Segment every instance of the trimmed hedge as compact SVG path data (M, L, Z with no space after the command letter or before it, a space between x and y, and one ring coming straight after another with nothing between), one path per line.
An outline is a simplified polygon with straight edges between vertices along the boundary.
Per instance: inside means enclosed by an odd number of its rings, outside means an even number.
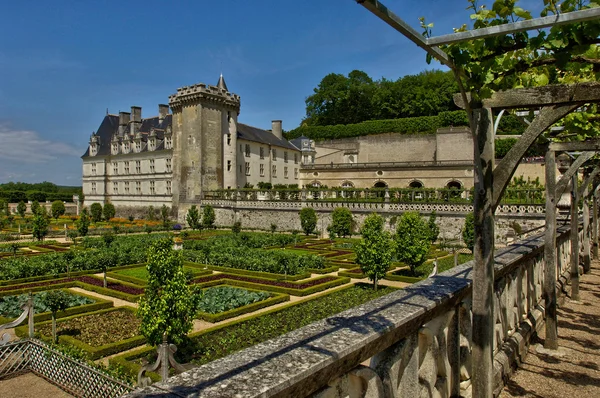
M392 281L398 281L408 283L415 283L423 280L426 278L410 277L408 276L394 275L393 272L388 272L384 278L384 279Z
M141 336L135 336L131 338L113 343L97 347L94 347L83 342L71 336L61 335L58 342L76 347L87 353L89 360L94 360L134 348L144 344L146 341L145 337ZM135 309L130 307L119 307L90 312L84 315L101 314L121 310L135 312ZM25 337L28 333L27 325L15 328L15 334L20 337ZM41 336L42 340L51 341L51 336ZM75 316L66 317L60 319L63 321L77 317ZM51 323L51 321L39 322L40 325Z
M252 312L270 306L287 301L289 301L289 294L271 293L271 297L266 299L230 310L214 314L203 312L197 312L196 318L204 320L208 322L214 323ZM246 289L250 291L260 291L253 289ZM228 285L217 285L220 286L230 286Z
M131 283L136 285L142 288L146 286L147 284L147 280L145 280L134 277L127 275L120 274L116 272L107 272L107 277L121 281Z
M349 278L360 279L366 278L366 276L362 271L359 273L354 273L349 271L360 269L360 267L355 267L357 268L352 268L345 271L340 271L338 272L338 276L349 277Z
M340 267L339 267L335 265L330 265L329 267L322 269L313 269L311 268L307 269L308 272L318 274L326 274L338 271Z
M257 271L253 271L227 267L210 265L206 265L206 268L215 271L232 274L250 276L264 279L275 280L295 281L308 278L311 276L310 273L303 273L295 275L288 275L272 273Z
M78 292L73 292L69 291L64 287L62 290L70 294L74 294L88 298L95 301L94 303L81 305L68 308L65 310L57 313L57 319L62 318L71 317L75 315L92 312L113 307L113 303L109 301L96 297L91 296ZM44 321L51 320L52 316L51 312L45 312L43 313L38 313L34 314L34 322L38 323ZM0 324L1 324L10 322L17 318L7 318L0 315ZM0 292L0 297L16 295L10 292ZM45 289L48 290L57 290L55 289Z

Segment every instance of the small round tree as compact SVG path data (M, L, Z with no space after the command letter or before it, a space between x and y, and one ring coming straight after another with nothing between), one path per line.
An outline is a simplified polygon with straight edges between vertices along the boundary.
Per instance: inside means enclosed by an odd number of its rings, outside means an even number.
M44 208L40 207L36 213L34 213L32 227L32 234L35 239L41 242L48 233L48 228L50 223L48 214Z
M161 208L161 218L164 230L165 229L170 229L170 223L169 216L170 210L164 203L163 206Z
M232 227L232 232L235 234L239 234L241 231L242 225L240 221L235 221Z
M348 209L343 207L337 207L332 213L332 224L328 227L329 232L334 234L336 236L346 237L347 236L351 236L352 232L353 222L352 212Z
M416 268L422 264L426 260L426 256L429 251L431 244L431 237L429 229L427 225L418 212L405 212L400 218L397 228L395 240L396 240L396 251L398 260L403 262L409 266L413 275L416 273Z
M114 218L116 213L116 211L115 206L111 203L106 203L104 206L103 210L103 214L105 221L110 221L110 219Z
M388 269L391 264L394 247L390 234L384 230L384 220L380 215L373 213L366 218L362 230L361 228L362 239L355 247L356 259L356 263L360 265L362 271L368 278L374 282L374 290L377 290L379 280L383 278Z
M212 206L208 205L204 207L203 211L202 224L203 228L209 229L213 229L214 227L216 217L215 212Z
M56 219L65 214L66 208L65 210L65 206L63 202L59 200L55 200L57 201L52 202L51 211L52 217Z
M88 211L86 208L83 208L79 217L79 218L76 223L77 231L79 235L80 236L85 237L87 234L89 229L90 223L90 219Z
M31 210L32 214L35 214L39 212L41 208L41 207L38 201L36 200L34 200L31 205Z
M64 291L60 290L52 290L47 292L45 296L43 296L42 300L42 304L50 310L52 318L52 334L53 342L57 344L56 320L56 316L59 311L64 311L68 306L68 296Z
M195 230L201 229L200 216L198 209L196 205L192 205L190 209L188 211L186 216L186 220L189 227Z
M90 210L91 218L94 223L99 222L102 220L102 216L103 210L102 205L99 203L93 203L90 208Z
M27 210L27 206L24 201L20 201L17 206L17 213L23 218L25 218L26 210Z
M462 237L465 244L472 253L474 249L475 239L474 215L475 214L470 213L466 216L464 225L462 231Z
M307 207L302 208L299 214L302 229L307 236L313 233L316 227L317 223L317 215L314 209Z
M432 244L437 241L440 231L439 227L436 222L436 212L432 211L428 220L428 226L430 233L430 239Z
M173 250L173 239L162 239L153 243L149 249L147 259L148 282L144 296L139 300L138 315L141 319L141 332L152 346L162 343L163 333L167 336L169 342L179 344L191 328L196 309L196 299L187 283L184 271L181 252Z

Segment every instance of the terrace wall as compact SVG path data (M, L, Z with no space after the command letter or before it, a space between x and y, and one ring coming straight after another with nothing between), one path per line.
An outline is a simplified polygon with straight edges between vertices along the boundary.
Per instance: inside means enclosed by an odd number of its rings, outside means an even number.
M212 397L220 396L267 397L302 397L335 398L359 396L365 397L470 396L471 382L472 261L403 289L282 336L170 378L166 381L135 392L132 396L144 395ZM496 253L494 310L495 316L494 360L495 394L499 393L514 364L525 357L530 339L543 325L544 241L542 233L500 250ZM568 228L561 228L557 231L558 271L557 289L561 292L568 277L570 246Z

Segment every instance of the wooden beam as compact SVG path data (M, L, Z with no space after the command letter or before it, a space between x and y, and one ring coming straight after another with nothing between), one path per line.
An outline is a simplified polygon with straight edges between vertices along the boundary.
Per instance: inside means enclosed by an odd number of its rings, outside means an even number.
M428 45L422 34L417 31L390 10L378 0L355 0L361 5L390 26L399 32L440 62L445 65L451 68L454 68L454 64L445 52L444 52L438 48Z
M596 151L600 150L600 138L593 139L589 139L585 141L561 142L553 142L549 144L549 149L553 151L562 151L577 152L592 151Z
M582 185L579 189L578 193L579 197L587 198L588 194L594 193L593 192L585 192L590 183L591 184L598 173L600 173L600 166L596 166L593 170L592 172L585 176L585 179Z
M567 187L572 177L576 175L580 167L588 160L595 155L595 152L585 152L580 155L571 165L567 171L562 175L561 179L557 182L556 186L555 197L560 199L560 197Z
M557 277L556 232L556 207L557 201L555 197L556 171L556 153L552 151L547 151L545 159L546 202L545 221L546 225L545 232L544 259L545 263L544 272L544 288L543 293L545 313L545 334L544 348L554 350L558 349L557 308L557 302L556 283Z
M542 133L559 120L576 109L576 105L558 105L554 106L547 106L541 109L534 118L525 131L515 144L498 164L494 170L494 186L493 193L494 197L493 202L494 210L498 206L506 187L509 183L522 158L535 141Z
M581 83L566 85L550 85L531 88L514 89L503 91L494 92L491 97L483 100L483 107L495 109L530 108L552 105L582 105L586 103L591 103L600 102L600 83L596 82L585 82ZM454 99L455 104L462 109L465 109L465 105L461 95L455 94ZM468 95L468 100L471 100L470 95Z
M438 36L426 39L426 43L430 46L438 46L472 40L514 33L524 31L538 29L572 23L594 20L600 18L600 8L590 8L566 13L527 20L484 28Z
M579 199L577 194L578 190L578 178L576 173L571 178L572 181L570 215L570 229L571 257L571 300L576 301L580 301L579 290L579 235L578 228L579 224L578 213L578 203Z

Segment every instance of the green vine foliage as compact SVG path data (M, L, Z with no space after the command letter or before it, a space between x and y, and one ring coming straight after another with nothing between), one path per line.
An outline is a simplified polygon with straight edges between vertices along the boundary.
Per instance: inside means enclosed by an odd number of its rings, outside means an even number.
M463 76L461 80L466 92L470 92L475 101L490 97L496 91L518 88L542 86L549 84L568 84L590 81L597 81L600 76L600 51L598 47L600 31L600 20L596 19L590 21L554 26L549 29L541 29L455 43L440 48L449 55L458 70ZM488 1L489 6L478 0L467 0L474 29L485 28L519 21L532 19L532 14L519 6L519 0L502 0ZM571 134L576 133L578 140L600 134L595 105L586 106L566 117L561 122ZM540 16L555 15L600 6L597 0L565 0L561 2L554 0L542 0ZM421 24L425 36L431 35L432 24L428 24L422 17ZM454 32L463 32L470 29L464 24Z
M172 239L168 238L156 241L150 246L147 256L148 285L145 291L145 295L139 300L138 315L141 319L141 332L147 339L150 344L157 345L162 342L163 334L167 335L168 341L175 344L180 344L191 328L196 306L196 298L200 294L192 294L185 275L181 253L172 249L173 244Z

